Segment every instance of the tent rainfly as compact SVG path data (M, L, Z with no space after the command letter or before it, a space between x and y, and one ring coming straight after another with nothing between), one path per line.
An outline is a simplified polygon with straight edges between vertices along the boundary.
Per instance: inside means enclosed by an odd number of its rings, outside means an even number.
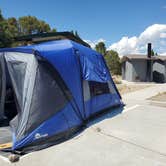
M7 117L11 120L10 122L13 138L13 145L11 149L13 151L20 151L24 153L45 148L63 141L71 136L78 131L86 124L88 119L94 115L101 112L105 109L122 105L121 97L112 79L103 57L103 56L91 49L68 39L64 40L52 41L35 45L4 49L0 49L0 73L1 77L0 92L1 99L0 106L0 120ZM10 111L6 110L6 99L11 97L13 95L15 108L13 107Z

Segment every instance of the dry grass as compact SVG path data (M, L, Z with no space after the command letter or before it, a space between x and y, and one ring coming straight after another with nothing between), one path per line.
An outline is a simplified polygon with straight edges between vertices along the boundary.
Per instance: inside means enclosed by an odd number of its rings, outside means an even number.
M127 93L136 91L141 90L145 88L147 88L151 86L152 85L144 85L140 84L142 85L138 84L127 85L125 84L117 84L117 87L120 93L121 95L122 93L122 95Z
M122 93L122 95L127 93L132 92L146 88L151 86L152 85L140 84L135 83L137 84L123 84L122 81L122 76L118 75L113 75L112 77L114 82L116 85L120 93L121 95Z
M112 76L112 77L115 84L121 84L122 82L122 76L118 75L116 75Z
M164 93L159 93L156 95L150 98L149 99L149 100L158 101L166 102L166 92L162 92Z

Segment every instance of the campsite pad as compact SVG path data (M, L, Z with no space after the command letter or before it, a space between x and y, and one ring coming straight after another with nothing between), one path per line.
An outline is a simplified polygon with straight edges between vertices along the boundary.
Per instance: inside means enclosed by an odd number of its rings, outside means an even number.
M10 127L0 127L0 147L3 143L3 145L6 144L6 147L10 147L11 146L12 138L12 134L10 130ZM8 153L1 151L0 150L0 155L4 156L8 156L9 153Z

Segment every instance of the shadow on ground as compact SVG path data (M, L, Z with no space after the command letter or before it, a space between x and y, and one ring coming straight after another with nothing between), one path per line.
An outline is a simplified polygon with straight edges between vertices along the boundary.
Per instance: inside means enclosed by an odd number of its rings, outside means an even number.
M82 134L84 130L102 121L106 119L109 119L114 117L121 113L122 113L122 112L124 108L123 106L118 106L120 107L117 107L105 110L101 115L101 113L95 116L91 119L90 119L85 127L81 130L72 136L68 139L66 140L72 139L73 138L77 136L80 136L81 132ZM0 144L8 142L11 142L12 139L11 134L10 127L1 127L0 130ZM9 154L9 153L1 151L0 150L0 155L7 157ZM67 141L65 140L66 141L62 141L61 143Z
M101 114L97 116L91 120L89 122L87 125L87 127L90 127L106 119L109 119L114 117L117 116L117 115L122 113L124 109L124 106L120 106L118 107L112 108L108 110L102 114Z

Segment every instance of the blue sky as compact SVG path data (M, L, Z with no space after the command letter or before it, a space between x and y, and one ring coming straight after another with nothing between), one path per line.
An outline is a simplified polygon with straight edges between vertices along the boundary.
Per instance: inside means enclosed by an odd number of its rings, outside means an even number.
M139 37L140 34L146 30L149 26L156 24L166 25L166 0L30 0L26 1L20 0L1 0L0 7L5 17L12 17L10 16L18 17L26 15L32 15L44 20L49 23L52 27L56 27L58 31L77 30L82 38L86 40L92 41L94 43L100 39L104 39L108 47L114 43L119 42L125 35L129 38L135 36Z

